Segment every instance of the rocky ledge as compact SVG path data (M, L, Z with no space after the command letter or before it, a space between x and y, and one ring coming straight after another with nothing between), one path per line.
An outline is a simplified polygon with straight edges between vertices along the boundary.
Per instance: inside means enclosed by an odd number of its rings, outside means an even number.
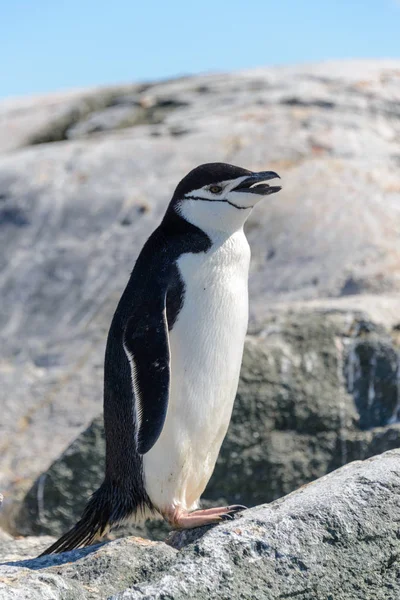
M0 597L5 600L78 600L100 599L119 600L156 599L182 600L188 598L273 600L291 598L298 600L354 600L366 599L397 600L400 595L400 450L393 450L362 462L353 462L269 505L262 505L245 511L234 520L214 527L173 533L166 542L152 542L138 538L127 538L56 556L30 558L45 548L51 538L29 538L3 542L0 552Z

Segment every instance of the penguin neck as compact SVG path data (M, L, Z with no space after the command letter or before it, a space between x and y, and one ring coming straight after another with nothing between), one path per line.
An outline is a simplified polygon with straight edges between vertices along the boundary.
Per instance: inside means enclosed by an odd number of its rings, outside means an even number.
M172 209L176 216L184 221L188 226L192 226L201 231L212 240L219 239L217 240L227 239L236 233L243 230L244 224L252 209L241 210L235 207L226 202L209 202L198 200L185 199L185 200L175 204Z
M190 251L195 253L202 252L206 252L212 246L212 241L208 235L200 228L184 219L171 205L167 210L161 223L159 228L164 236L174 239L178 244L180 253L184 251Z

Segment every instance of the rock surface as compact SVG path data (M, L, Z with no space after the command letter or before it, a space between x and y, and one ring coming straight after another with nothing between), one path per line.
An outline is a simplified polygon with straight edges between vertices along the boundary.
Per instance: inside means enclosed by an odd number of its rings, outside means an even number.
M160 219L176 182L194 165L212 160L223 160L253 168L274 168L283 176L284 192L257 207L246 228L253 252L250 286L252 327L261 326L274 305L288 309L295 303L300 312L318 303L318 310L364 310L366 305L375 311L373 319L390 327L398 323L400 278L400 240L398 233L400 130L399 96L400 61L352 61L314 65L262 69L234 74L187 78L168 82L79 92L0 104L0 287L2 299L0 314L0 362L2 419L0 425L1 489L5 496L5 513L37 476L46 469L101 410L103 351L111 316L141 245Z
M168 544L129 538L60 555L26 560L27 553L36 554L49 543L49 539L19 540L3 544L0 553L0 595L3 600L91 600L106 599L115 600L158 599L183 600L189 597L210 600L216 599L273 600L292 598L300 600L323 600L340 598L344 600L397 600L400 594L400 450L391 451L363 462L354 462L269 505L259 506L244 512L234 520L218 526L171 534Z

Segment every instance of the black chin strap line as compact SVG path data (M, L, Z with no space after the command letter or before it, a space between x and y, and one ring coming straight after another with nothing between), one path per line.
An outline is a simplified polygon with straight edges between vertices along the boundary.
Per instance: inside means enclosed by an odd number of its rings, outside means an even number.
M252 206L246 207L237 205L231 202L226 199L209 199L201 197L191 196L185 196L184 199L191 199L200 201L215 202L223 202L227 203L236 208L242 210L252 209L254 207Z

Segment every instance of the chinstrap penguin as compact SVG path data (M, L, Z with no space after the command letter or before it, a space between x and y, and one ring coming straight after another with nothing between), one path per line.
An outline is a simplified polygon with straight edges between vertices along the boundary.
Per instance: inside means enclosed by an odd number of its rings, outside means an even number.
M104 482L91 498L79 522L43 554L61 552L91 544L98 540L112 527L137 517L159 513L175 528L189 528L222 521L244 507L234 506L198 510L198 501L210 478L229 423L237 388L248 321L248 279L250 249L242 227L257 202L282 188L266 183L280 176L271 171L254 172L224 163L209 163L194 168L178 185L161 223L144 245L114 315L108 336L105 358L104 389L104 416L106 443L106 465Z

